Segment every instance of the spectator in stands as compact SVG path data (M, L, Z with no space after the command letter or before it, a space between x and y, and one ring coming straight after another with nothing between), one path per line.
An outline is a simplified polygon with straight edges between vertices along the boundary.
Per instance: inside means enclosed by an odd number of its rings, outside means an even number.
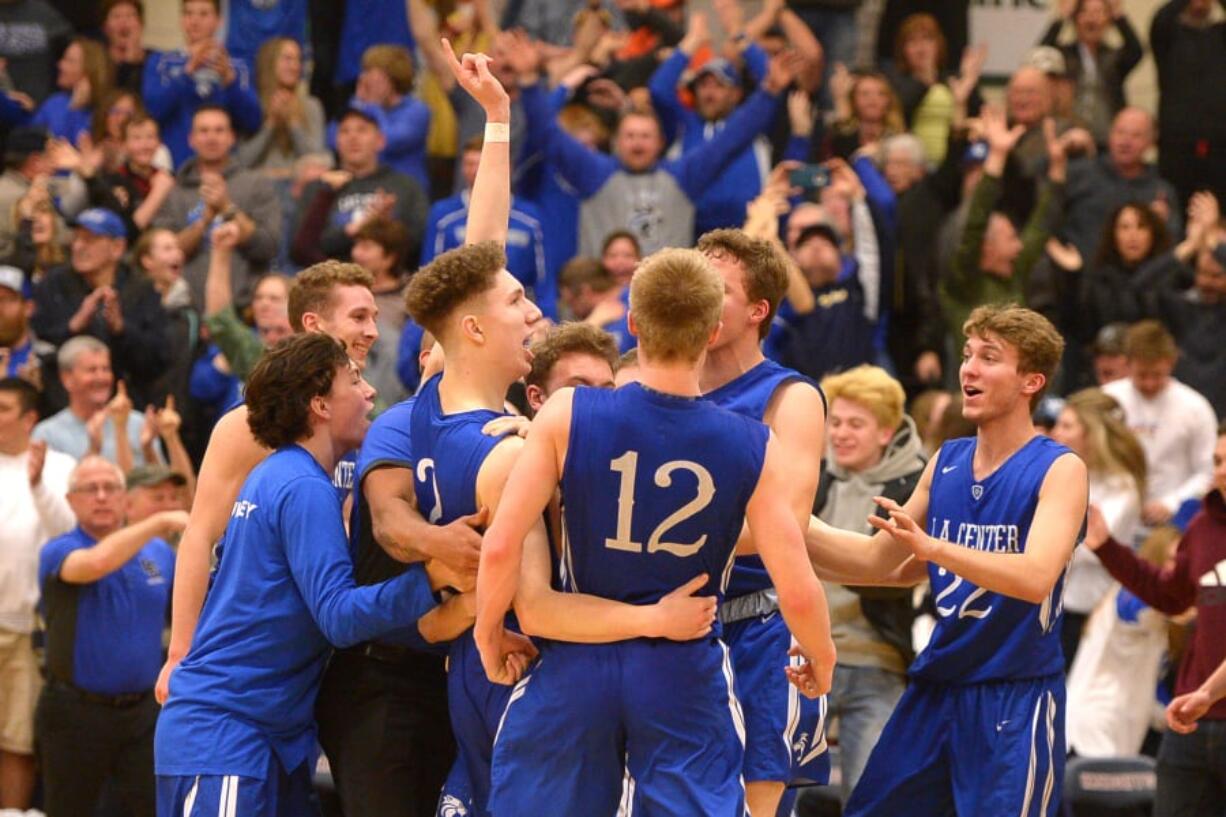
M636 345L636 339L629 333L626 321L628 306L628 287L615 279L599 260L585 257L576 257L564 266L559 282L559 304L564 307L567 317L602 329L612 336L620 352L624 352Z
M182 276L184 256L173 231L155 228L146 231L138 239L132 251L133 265L146 276L159 296L165 323L164 335L168 348L168 365L151 388L151 400L161 400L163 396L174 396L186 407L188 372L196 356L200 338L201 318L192 303L190 289Z
M377 318L378 334L363 374L365 378L376 390L376 411L380 411L409 395L400 373L401 334L411 322L404 307L404 289L407 282L404 272L404 253L407 243L407 232L401 224L387 219L379 218L367 221L354 237L353 260L372 274L374 281L371 288L378 308ZM414 323L408 330L414 339L407 342L420 344L421 330Z
M150 54L144 47L144 0L103 0L101 6L102 30L105 40L107 53L115 69L115 86L128 90L140 96L145 64Z
M360 108L377 121L384 138L384 144L379 156L380 162L411 177L425 190L430 189L425 159L426 141L430 126L430 109L413 95L414 72L412 55L399 45L377 45L367 49L362 58L362 68L350 106Z
M13 212L12 228L15 238L12 252L6 260L13 266L26 271L28 279L36 283L42 280L47 271L64 262L67 256L65 249L67 230L55 208L46 184L40 184L31 186L17 202Z
M160 512L189 510L188 491L189 479L182 473L166 466L157 465L134 468L127 476L127 494L126 519L129 525L140 523Z
M252 85L249 67L242 59L233 59L216 37L221 21L219 0L182 0L181 22L186 49L156 53L146 64L142 83L144 103L161 127L163 138L169 148L176 168L180 167L199 147L189 142L195 129L195 113L204 106L214 106L227 112L232 124L245 133L253 133L259 130L262 117L259 99Z
M835 106L834 121L828 142L823 149L823 155L848 159L862 147L879 143L884 139L907 131L902 108L886 76L877 72L860 72L854 75L844 66L836 66L830 84Z
M677 159L661 159L665 147L659 123L651 114L632 111L622 117L615 135L616 158L594 151L560 129L550 112L539 84L525 91L523 102L529 129L534 131L533 142L547 146L546 152L584 202L580 218L580 252L595 256L604 237L615 229L631 229L647 254L664 246L687 246L692 242L695 219L695 202L719 176L722 169L770 124L778 104L778 96L793 80L798 61L788 56L773 59L760 90L742 104L715 139Z
M1157 69L1159 92L1158 125L1159 164L1161 176L1171 182L1177 191L1179 201L1187 202L1195 190L1209 188L1219 197L1226 196L1226 95L1226 84L1210 79L1226 75L1226 21L1213 17L1213 0L1171 0L1158 10L1151 23L1149 42Z
M265 42L260 48L256 62L256 85L264 113L264 120L260 129L241 144L238 152L239 162L246 168L260 170L273 178L288 178L298 158L324 150L324 112L319 100L307 94L303 73L301 45L295 40L285 37L278 37Z
M31 432L37 420L38 393L34 386L20 378L0 377L0 809L29 809L35 782L34 743L34 709L42 682L31 638L35 625L35 608L38 597L37 575L38 551L43 543L73 528L76 522L67 503L68 477L75 463L68 455L48 450L45 442L31 441Z
M92 455L78 463L71 476L68 498L79 523L75 529L46 543L40 553L38 575L42 592L41 609L47 624L46 647L47 681L37 705L36 728L47 810L53 814L85 816L95 813L102 791L108 786L134 816L151 817L157 812L152 752L158 707L151 691L161 664L161 639L173 581L175 554L165 539L182 531L187 521L186 511L163 511L139 523L124 527L125 488L123 472L113 463Z
M0 39L0 59L4 60L6 71L14 87L38 104L53 91L52 79L55 75L55 61L62 52L73 33L71 24L46 0L25 0L18 3L6 3L0 6L4 27L9 36Z
M950 75L948 67L949 54L945 37L932 14L920 13L906 17L899 28L894 49L894 65L885 71L900 102L908 130L921 140L928 163L935 166L944 159L952 126L959 120L957 110L960 106L964 116L968 105L972 114L977 113L982 103L976 90L986 52L983 46L967 50L962 54L959 75Z
M654 72L648 85L653 109L658 117L666 143L679 138L683 155L710 142L725 128L729 118L743 102L746 82L739 64L723 57L710 58L703 62L686 78L686 70L696 62L695 55L711 48L704 15L694 13L690 18L689 29L669 58ZM719 175L719 179L695 200L695 237L717 228L740 226L745 218L746 206L760 191L769 167L769 149L764 137L759 137L736 153ZM748 42L740 54L750 86L756 85L766 73L769 58L756 43ZM804 158L808 146L806 138L788 152L793 158ZM687 107L682 100L683 94L692 99L692 107Z
M315 21L307 19L315 12L305 0L230 0L226 12L226 46L232 55L243 60L250 66L256 63L261 45L275 39L290 39L301 47L306 43L309 25Z
M1074 330L1077 335L1088 340L1093 340L1102 328L1113 323L1130 324L1147 317L1152 306L1152 287L1166 275L1166 271L1176 261L1169 252L1170 241L1165 223L1152 208L1141 202L1130 202L1117 207L1107 218L1099 238L1098 250L1081 271L1082 281Z
M1160 567L1141 561L1128 545L1113 541L1100 513L1092 506L1084 542L1123 586L1162 613L1176 616L1195 606L1197 625L1179 666L1175 695L1190 693L1205 682L1226 657L1226 605L1221 603L1223 592L1222 562L1226 559L1226 429L1219 429L1212 450L1212 488L1204 498L1204 506L1188 524L1171 564ZM1226 702L1219 701L1209 709L1196 732L1166 731L1158 756L1155 817L1186 815L1210 817L1221 810L1226 757L1218 748L1226 733Z
M341 169L327 172L304 189L300 202L300 213L290 254L297 265L304 267L328 259L350 260L354 237L366 220L377 217L391 218L405 225L409 235L406 257L415 259L420 250L428 203L422 188L412 178L381 163L378 158L386 142L378 120L364 109L349 107L342 115L338 123L336 140Z
M33 116L32 123L36 126L46 128L53 137L78 144L82 136L89 134L95 109L108 94L113 83L114 67L102 45L93 39L77 36L71 41L58 62L57 85L61 90L45 99Z
M116 389L111 364L110 352L102 342L90 336L79 336L68 341L60 348L57 357L59 375L68 397L68 407L37 424L33 433L34 438L45 441L54 450L60 451L78 460L89 454L99 454L122 467L146 464L140 444L142 422L139 414L134 411L122 380ZM126 429L126 433L116 434L116 428Z
M541 301L557 301L556 289L546 276L542 222L539 212L533 204L521 198L513 198L506 244L507 268L530 292L534 301L540 305ZM425 265L442 253L463 245L468 213L468 204L480 159L483 142L482 137L476 137L465 144L461 156L461 164L464 187L458 194L436 202L430 207L421 257L421 266Z
M147 388L168 361L160 299L150 282L130 269L123 261L127 250L126 230L119 216L107 210L91 209L83 212L76 221L70 262L50 270L35 291L36 308L32 324L40 338L58 346L76 335L91 335L105 342L110 349L114 365L119 377L127 379L142 405L148 398Z
M1140 754L1152 721L1155 692L1162 678L1168 648L1170 623L1165 615L1110 578L1088 547L1079 547L1074 554L1093 562L1107 576L1108 590L1104 600L1090 613L1076 658L1069 669L1067 739L1070 750L1083 757L1130 757ZM1159 570L1171 565L1180 534L1174 526L1157 527L1137 549L1137 559Z
M1070 165L1066 190L1066 216L1061 233L1087 258L1091 257L1102 235L1110 214L1124 203L1137 202L1153 207L1167 224L1169 235L1182 234L1182 223L1177 195L1173 187L1159 175L1156 167L1146 162L1146 155L1153 144L1153 118L1139 108L1124 108L1113 120L1109 134L1107 155L1075 161Z
M54 169L47 154L48 137L45 129L20 127L12 129L5 140L4 172L0 179L0 258L9 258L14 253L17 225L7 216L15 211L15 206L35 185L52 194L58 191L58 186L49 178ZM50 201L50 195L42 195L45 200Z
M1031 271L1041 256L1050 233L1049 221L1053 210L1059 212L1059 199L1067 170L1067 159L1062 141L1056 137L1054 123L1048 120L1043 128L1048 154L1048 185L1043 185L1038 200L1020 236L1008 216L998 209L1002 194L1002 177L1007 159L1023 135L1024 126L1019 123L1009 127L1000 111L985 107L982 118L988 153L982 176L974 189L962 235L952 265L952 274L941 282L941 298L948 331L952 340L951 358L960 355L965 340L961 328L971 311L980 304L1007 302L1025 303L1026 291Z
M108 172L118 172L129 158L125 141L126 124L133 119L150 117L141 100L140 92L121 87L112 89L95 111L91 132L94 148L101 149L102 157L99 167ZM161 141L159 129L150 165L167 172L173 171L173 163L169 150Z
M366 0L361 3L346 3L343 12L343 22L339 32L339 52L337 56L334 84L344 91L342 99L348 97L362 70L362 59L368 48L381 43L396 43L411 51L416 47L418 41L410 27L408 6L417 6L423 0ZM420 46L425 49L427 44L423 41Z
M237 250L232 267L233 285L236 301L247 303L255 279L267 269L279 246L281 221L280 204L272 183L259 173L243 169L231 153L235 143L235 135L229 114L222 108L209 105L198 108L193 117L190 141L196 155L180 166L174 186L155 218L154 225L175 230L187 260L184 275L192 289L194 303L202 305L209 260L209 237L213 230L230 221L239 227Z
M232 266L239 235L238 226L224 223L212 233L209 265L205 288L204 322L212 342L204 356L223 382L214 382L210 390L213 396L212 402L227 406L233 402L240 384L248 375L264 351L292 333L288 315L289 280L280 274L270 273L259 278L252 286L251 313L253 327L241 318L234 304L232 281Z
M1171 376L1179 354L1173 337L1158 321L1146 320L1130 326L1125 340L1129 378L1107 384L1102 390L1121 404L1128 425L1144 447L1149 475L1141 519L1149 526L1166 524L1186 501L1201 499L1208 488L1213 474L1212 454L1216 420L1212 407L1204 397Z
M1097 388L1079 391L1068 398L1060 412L1050 436L1069 448L1085 462L1090 475L1090 499L1103 513L1114 538L1130 544L1137 542L1147 479L1145 453L1135 435L1128 429L1122 409L1116 401ZM1065 612L1062 635L1066 669L1071 666L1089 615L1111 589L1111 579L1102 565L1083 548L1074 553L1066 579L1064 595Z
M820 43L828 65L833 66L839 64L850 66L856 64L857 41L856 14L862 0L791 0L788 5L811 29Z
M54 347L36 337L30 329L29 321L34 309L30 285L19 268L8 266L0 266L0 377L20 377L38 386L43 383L42 372L47 360L54 357Z
M1074 84L1073 115L1086 125L1099 144L1105 143L1112 118L1125 106L1124 82L1143 57L1143 46L1123 10L1122 0L1062 0L1057 17L1048 28L1041 41L1043 45L1060 48L1069 77ZM1063 45L1059 43L1061 31L1066 23L1072 24L1076 41ZM1113 28L1123 42L1118 47L1105 43L1105 37Z
M124 220L129 241L134 241L152 221L174 188L175 177L159 165L158 154L165 149L161 144L157 122L145 113L138 112L127 118L121 126L122 161L114 168L107 167L104 148L100 145L88 145L78 152L63 142L56 146L57 163L61 169L68 169L82 180L86 189L86 206L104 208L119 214Z
M1127 357L1125 350L1125 342L1128 326L1121 323L1112 323L1101 328L1095 338L1091 349L1095 383L1100 387L1117 380L1122 380L1128 376Z
M883 513L874 502L876 495L902 501L909 497L924 469L926 460L914 422L904 414L904 392L900 384L879 367L862 365L821 380L829 404L827 453L813 512L828 524L869 532L866 516ZM859 779L865 764L906 684L905 671L912 658L911 625L914 615L911 589L855 588L824 582L838 658L829 699L829 716L838 720L841 774L840 797L845 801Z
M1207 398L1220 418L1226 415L1226 357L1222 353L1226 340L1226 237L1222 228L1218 201L1211 193L1203 191L1193 195L1189 208L1188 236L1173 252L1172 262L1163 269L1164 277L1149 280L1149 293L1156 310L1154 314L1173 332L1181 355L1173 373L1177 378Z
M943 370L945 329L940 319L938 258L934 238L946 216L959 204L961 189L961 166L967 143L963 135L952 138L940 165L932 174L926 171L923 143L916 135L901 134L889 138L882 144L882 172L895 197L897 230L894 242L899 254L894 270L894 291L890 303L892 311L889 332L889 349L900 379L909 388L940 381Z

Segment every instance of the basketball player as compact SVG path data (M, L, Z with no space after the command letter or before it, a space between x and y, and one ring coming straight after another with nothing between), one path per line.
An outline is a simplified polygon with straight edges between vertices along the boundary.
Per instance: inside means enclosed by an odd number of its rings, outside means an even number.
M482 429L501 416L508 387L531 371L531 354L526 347L542 315L507 269L501 243L506 238L510 201L509 149L504 129L488 128L472 195L467 240L487 239L443 254L414 275L405 297L410 316L437 339L446 361L442 374L428 380L415 399L410 419L410 441L415 464L415 488L418 504L432 524L444 525L485 508L497 519L506 480L524 442L517 435L490 436ZM495 735L511 689L486 679L472 636L466 632L449 645L448 704L459 752L456 767L444 790L442 806L486 815L489 768ZM711 631L715 608L711 600L691 597L700 584L691 582L652 605L637 607L600 598L551 592L543 604L559 624L547 635L595 641L610 641L641 636L690 639ZM488 57L467 54L454 70L467 90L504 123L510 112L506 93L488 70ZM515 646L507 654L508 681L517 680L537 651L526 637L510 631L505 640ZM547 549L544 518L539 516L531 534Z
M699 376L703 354L718 335L725 285L700 252L666 249L642 263L631 284L630 328L639 338L640 381L612 390L564 389L554 394L538 415L483 544L478 580L477 641L488 676L506 683L516 676L516 642L501 621L513 598L524 630L548 636L541 662L512 692L495 748L490 808L498 815L614 814L622 796L624 771L633 779L636 815L741 815L745 811L742 772L744 733L727 652L717 634L675 644L641 637L601 645L559 634L555 611L548 610L549 559L535 528L560 484L564 513L561 575L564 589L641 605L654 603L680 582L701 582L704 594L720 599L727 585L735 544L746 517L779 593L780 609L811 662L785 671L809 697L828 690L834 654L824 596L801 548L799 527L787 504L782 454L766 426L701 400Z
M947 441L928 464L915 491L903 507L879 497L890 518L868 517L879 532L872 537L834 529L814 519L808 536L812 557L834 580L856 584L919 582L927 571L938 616L931 642L910 667L910 683L877 743L844 812L851 817L870 815L1054 816L1059 811L1065 752L1064 674L1060 635L1064 576L1086 515L1088 488L1086 466L1072 452L1035 431L1030 415L1061 357L1064 342L1044 316L1016 305L991 305L974 309L963 328L966 337L960 374L964 416L978 427L976 437Z
M802 528L807 526L818 484L824 443L825 399L817 385L798 373L766 359L760 347L788 286L786 255L768 241L752 238L740 230L722 229L702 235L697 246L724 280L724 303L720 335L705 357L700 380L704 395L715 404L767 424L788 456L783 462L788 503ZM793 797L781 808L786 783L796 779L826 784L830 772L823 726L824 702L802 701L782 670L790 664L791 635L780 615L774 589L758 555L737 557L720 614L745 717L746 741L744 773L749 811L755 817L790 814Z

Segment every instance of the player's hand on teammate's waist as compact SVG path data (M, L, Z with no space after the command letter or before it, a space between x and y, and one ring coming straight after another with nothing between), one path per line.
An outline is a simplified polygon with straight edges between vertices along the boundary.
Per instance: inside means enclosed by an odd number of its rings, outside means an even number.
M789 651L789 655L801 657L804 661L799 667L791 666L784 669L789 681L796 686L800 693L811 699L819 697L828 692L832 686L834 664L833 660L826 664L818 664L809 659L800 646L793 646Z
M491 682L506 685L513 685L519 681L539 654L532 642L527 636L502 628L499 635L487 642L479 638L476 642L484 670Z
M935 556L939 548L939 542L928 536L921 526L896 502L885 497L877 496L873 501L886 510L889 516L885 518L875 515L870 515L867 520L873 528L887 532L897 541L906 546L920 559L926 561Z
M708 582L709 576L704 572L668 594L653 606L657 615L658 630L653 635L675 641L686 641L704 637L711 632L715 618L717 605L715 596L695 596Z

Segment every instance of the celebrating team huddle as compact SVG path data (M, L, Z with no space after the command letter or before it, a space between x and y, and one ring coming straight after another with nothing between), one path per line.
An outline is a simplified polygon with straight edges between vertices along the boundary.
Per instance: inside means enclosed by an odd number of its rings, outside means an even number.
M302 273L323 294L289 307L298 334L267 353L250 377L245 405L219 426L201 474L201 498L180 550L172 647L156 741L159 815L309 814L317 736L314 706L331 652L370 642L447 657L446 702L457 757L440 790L414 790L446 815L790 815L797 786L829 780L823 716L836 658L822 579L853 585L909 586L931 581L938 623L844 813L852 815L1055 815L1064 760L1064 682L1059 637L1063 577L1086 516L1086 466L1065 447L1036 434L1029 417L1060 357L1064 343L1044 317L1016 306L981 306L968 319L961 377L965 415L978 435L949 442L932 458L905 504L882 498L873 536L833 528L811 517L825 443L825 396L811 380L764 358L759 346L788 287L788 259L774 244L731 229L706 234L694 249L664 249L641 261L630 284L629 330L638 340L636 363L617 372L613 343L592 327L563 324L540 336L541 313L504 265L510 198L509 102L482 55L450 56L455 79L485 108L487 127L463 246L415 273L406 293L407 312L427 331L422 388L368 427L373 395L360 370L366 354L351 342L374 315L369 290L339 269ZM421 536L388 552L396 568L357 580L349 539L388 529L387 512L355 504L347 534L334 474L355 472L355 486L380 463L395 462L401 483L398 525ZM343 802L370 787L325 717L321 700L320 733ZM475 579L453 552L424 543L484 527ZM531 424L507 418L507 391L526 378ZM201 565L213 540L223 542L212 585Z

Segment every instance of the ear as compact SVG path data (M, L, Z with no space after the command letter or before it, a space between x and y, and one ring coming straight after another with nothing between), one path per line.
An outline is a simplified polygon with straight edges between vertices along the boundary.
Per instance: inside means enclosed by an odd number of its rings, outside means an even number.
M525 392L527 401L532 410L533 414L538 413L546 400L546 396L543 390L539 385L526 385Z
M331 408L325 396L317 395L312 397L308 407L311 415L311 419L318 418L325 422L331 419ZM309 425L314 426L315 422L309 422Z
M470 314L464 314L460 320L460 327L464 337L479 345L485 344L485 337L478 318L474 315Z
M1043 389L1047 382L1046 376L1040 373L1031 373L1024 376L1023 387L1022 389L1023 393L1029 395L1037 393Z
M318 313L310 312L305 312L302 316L301 321L304 332L315 332L320 331L320 317Z
M706 346L709 350L716 343L722 330L723 325L722 321L719 321L710 333Z
M752 321L759 326L766 321L770 313L770 309L769 302L763 299L751 304L749 314Z
M637 327L634 314L632 311L628 311L627 316L627 322L628 330L632 336L638 337L639 333Z

